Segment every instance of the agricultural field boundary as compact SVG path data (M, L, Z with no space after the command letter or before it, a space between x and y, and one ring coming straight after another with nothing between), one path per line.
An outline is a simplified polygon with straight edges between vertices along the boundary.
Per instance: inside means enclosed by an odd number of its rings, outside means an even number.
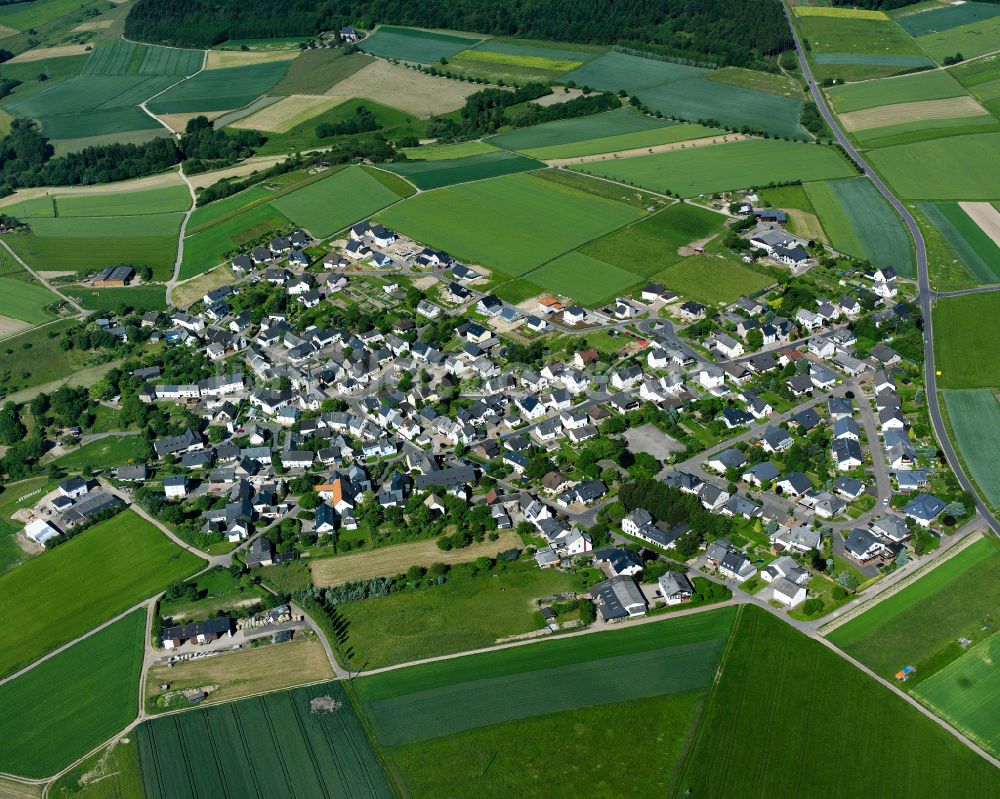
M711 136L671 143L636 148L628 150L567 158L544 160L549 166L560 167L610 160L626 159L648 155L735 142L747 140L750 136L743 134L726 134L721 137L717 136Z

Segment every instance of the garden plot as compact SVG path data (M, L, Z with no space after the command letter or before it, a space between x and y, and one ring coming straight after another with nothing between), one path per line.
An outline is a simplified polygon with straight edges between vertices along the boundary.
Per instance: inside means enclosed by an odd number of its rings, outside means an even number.
M330 96L366 98L420 116L426 117L449 112L462 107L469 95L481 90L482 86L428 75L404 67L379 60L368 65L336 84L325 93Z

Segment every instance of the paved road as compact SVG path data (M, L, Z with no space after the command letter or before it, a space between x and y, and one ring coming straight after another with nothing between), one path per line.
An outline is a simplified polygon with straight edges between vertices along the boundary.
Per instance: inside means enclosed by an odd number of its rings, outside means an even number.
M926 245L915 219L906 207L892 192L858 152L839 126L812 74L797 32L791 21L787 5L785 11L794 39L799 63L817 107L839 143L901 217L906 225L914 242L917 268L918 300L923 322L924 342L924 376L930 419L940 447L963 489L974 497L977 510L996 535L1000 535L1000 525L965 472L947 433L941 411L936 379L937 375L933 342L932 302L935 296L930 287Z

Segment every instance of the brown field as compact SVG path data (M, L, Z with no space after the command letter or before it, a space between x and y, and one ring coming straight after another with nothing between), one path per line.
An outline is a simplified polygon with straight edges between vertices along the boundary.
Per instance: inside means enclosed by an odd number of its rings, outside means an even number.
M185 308L203 297L207 292L232 282L236 279L234 274L228 266L219 266L175 286L172 293L171 301L174 306L180 308Z
M37 799L42 796L42 786L23 783L7 777L0 776L0 799Z
M960 206L965 213L1000 247L1000 212L990 202L959 202Z
M211 121L213 121L227 112L221 111L215 112L201 112L187 113L167 114L157 115L157 119L162 123L166 125L173 131L177 133L183 133L189 120L202 115Z
M452 564L470 562L482 556L491 557L502 551L522 546L520 537L509 531L501 534L499 539L445 552L438 548L436 539L397 545L355 554L313 560L309 563L314 585L324 587L377 576L391 576L405 571L412 565L430 566L436 563Z
M290 95L240 120L232 123L230 127L282 133L309 119L334 107L347 99L345 96L337 97L321 95Z
M81 32L97 30L102 30L108 28L113 24L113 20L95 20L97 21L84 22L73 28L73 32Z
M792 232L804 238L816 241L828 242L827 237L818 218L815 214L797 209L787 209L787 213L790 219L791 223L789 227Z
M169 683L171 690L183 690L215 685L220 686L209 693L207 702L226 701L262 692L287 688L316 681L333 679L334 673L323 647L315 635L303 635L301 631L296 631L294 640L283 644L263 646L175 664L171 667L165 664L156 664L149 669L146 685L147 698L158 696L160 683Z
M16 56L8 61L11 64L37 61L45 59L79 55L87 53L91 49L90 45L67 45L29 50Z
M26 322L5 316L0 316L0 338L6 338L17 334L32 327L32 325Z
M300 51L296 50L274 51L238 51L208 50L205 68L210 70L224 68L250 65L260 63L292 60L298 56Z
M384 104L418 116L426 117L452 111L462 106L468 96L482 89L480 85L430 76L405 67L378 60L338 83L326 92L327 96L360 97Z
M220 180L247 176L255 171L266 169L285 160L289 156L283 155L277 156L262 156L248 159L236 166L224 169L201 173L190 177L191 184L196 188L201 188L209 186Z
M840 118L846 129L850 131L871 129L917 121L968 117L984 115L988 113L976 100L968 96L954 98L920 101L887 105L841 114Z
M724 136L714 136L671 143L637 148L616 152L595 154L584 156L569 158L546 160L547 164L558 167L600 161L631 158L683 149L688 149L744 140L749 137L743 134L728 134Z
M542 106L547 106L556 105L576 98L582 96L582 90L573 88L563 92L563 87L553 87L553 92L550 94L537 99L532 102Z
M0 199L0 207L11 205L22 201L44 196L69 197L90 196L139 192L183 184L178 171L172 170L148 177L112 183L87 186L32 187L19 189L14 193Z
M0 25L0 38L5 38L9 36L15 35L19 33L17 29L4 25Z

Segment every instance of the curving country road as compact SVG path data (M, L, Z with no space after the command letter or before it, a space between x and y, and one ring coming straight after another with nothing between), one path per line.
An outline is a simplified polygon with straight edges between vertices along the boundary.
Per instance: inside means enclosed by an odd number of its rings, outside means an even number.
M803 49L800 37L791 20L789 9L786 4L785 12L794 40L798 61L816 105L838 142L896 211L905 223L914 242L917 268L918 301L923 321L924 343L924 378L930 418L939 445L961 486L975 498L976 509L996 535L1000 536L1000 525L965 472L949 437L942 417L936 379L937 375L933 342L932 302L937 295L931 290L925 241L913 216L857 151L843 132L815 81Z

